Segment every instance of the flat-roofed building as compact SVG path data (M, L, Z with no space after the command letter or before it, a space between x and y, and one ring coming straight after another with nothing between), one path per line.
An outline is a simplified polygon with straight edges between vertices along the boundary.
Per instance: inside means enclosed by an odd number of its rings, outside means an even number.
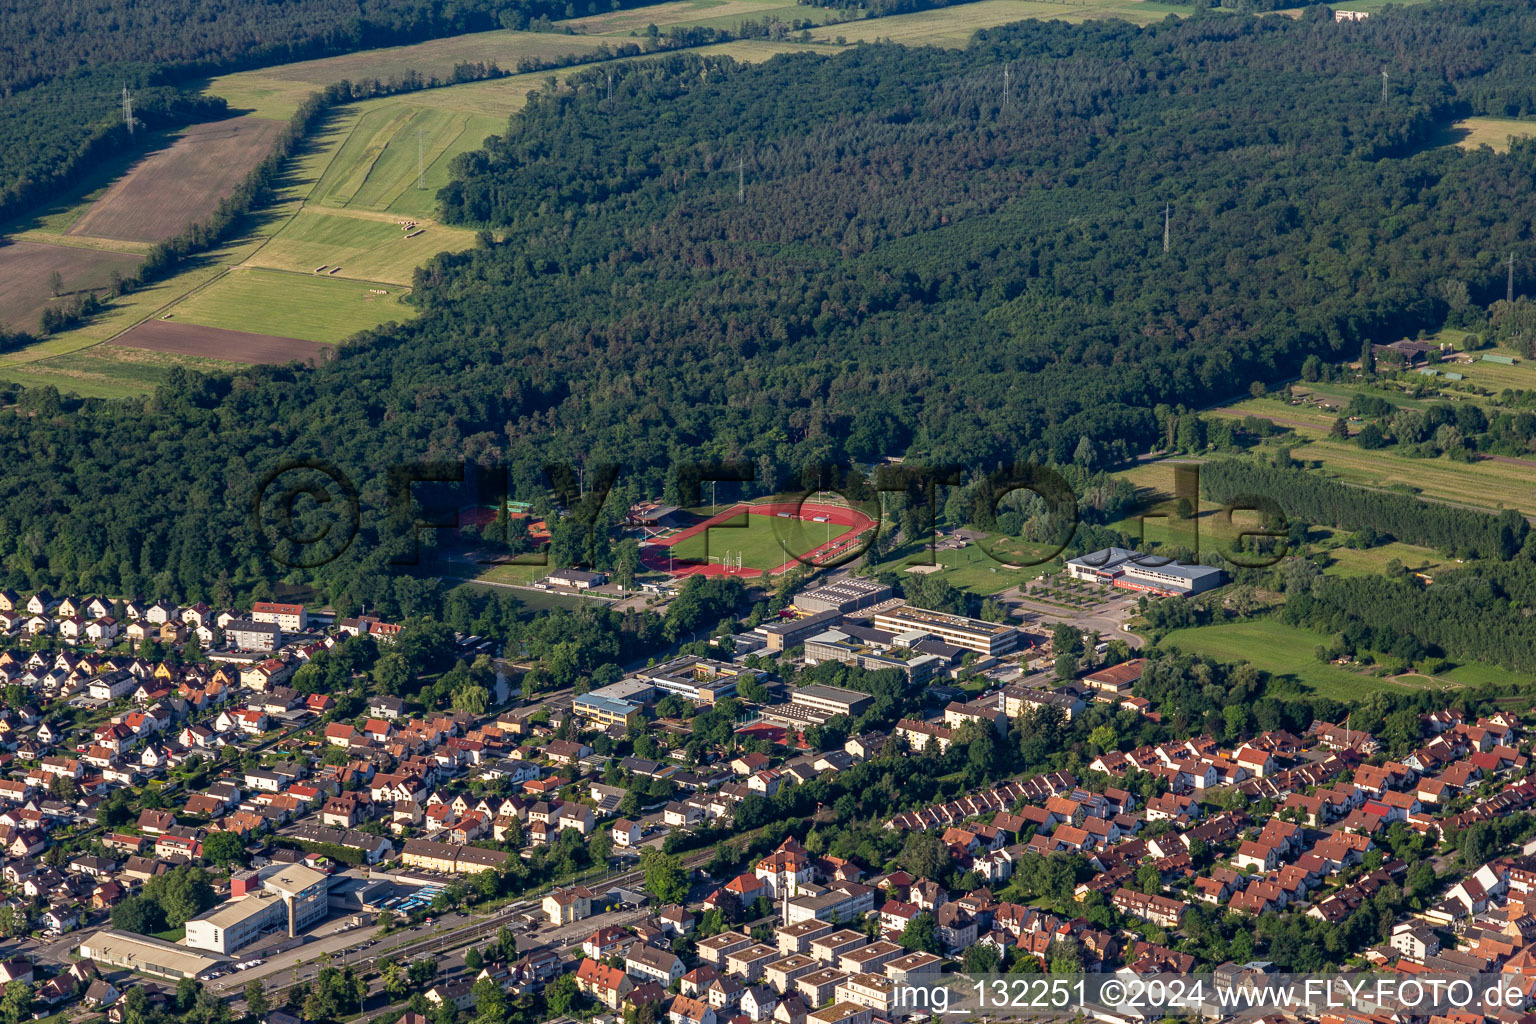
M685 656L642 671L639 676L661 690L682 696L701 704L713 705L718 700L735 695L738 683L743 678L762 679L767 673L743 666L692 656Z
M858 691L838 687L817 684L793 690L790 697L790 703L806 707L823 714L828 718L841 715L857 717L873 700L872 696Z
M103 929L82 940L79 947L81 957L94 962L174 980L203 977L227 962L227 958L144 936L110 929Z
M1069 576L1075 579L1164 596L1188 596L1212 589L1226 582L1226 574L1219 568L1197 564L1180 562L1119 547L1108 547L1068 560L1066 566Z
M892 588L876 581L853 576L845 576L840 579L798 594L794 599L794 606L802 611L811 613L832 611L844 615L875 605L892 597Z
M868 1006L846 1001L838 1001L827 1007L813 1012L807 1016L807 1024L872 1024L873 1012Z
M256 875L238 877L239 889L250 894L226 902L186 922L186 942L188 946L228 954L269 933L280 932L293 936L329 915L329 876L297 863L265 869Z
M798 618L781 620L760 625L754 631L764 636L766 649L773 652L779 652L802 643L809 637L841 622L842 614L837 611L821 611L802 615Z
M1000 655L1014 650L1020 643L1020 631L1013 626L903 605L875 612L875 627L899 634L916 632L936 636L944 642L989 656Z

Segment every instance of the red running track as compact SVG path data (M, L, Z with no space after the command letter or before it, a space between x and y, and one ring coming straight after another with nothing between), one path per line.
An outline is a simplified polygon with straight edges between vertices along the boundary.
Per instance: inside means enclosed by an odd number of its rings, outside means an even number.
M740 504L664 539L653 541L641 548L641 560L647 568L681 578L692 575L758 577L765 574L756 568L729 569L717 563L691 563L669 569L666 549L685 539L739 516L743 513L777 517L781 511L806 522L823 515L833 524L851 527L850 531L803 554L802 559L815 559L828 552L847 547L876 523L872 518L856 509L845 506L814 503L775 502L752 505ZM778 575L803 563L799 560L791 559L769 571L768 575Z

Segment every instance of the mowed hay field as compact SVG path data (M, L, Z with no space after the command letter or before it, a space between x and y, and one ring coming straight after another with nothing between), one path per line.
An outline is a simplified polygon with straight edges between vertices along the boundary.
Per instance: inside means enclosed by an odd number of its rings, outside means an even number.
M137 163L84 212L67 233L74 235L155 243L172 237L189 225L207 220L224 197L267 155L284 126L279 122L247 116L190 127L168 148L152 154Z
M304 340L216 328L164 320L149 320L114 340L111 347L243 364L283 363L295 360L316 365L331 351L331 347Z
M1476 149L1485 144L1497 152L1508 152L1510 138L1527 138L1536 133L1536 121L1527 121L1486 117L1473 117L1454 122L1451 126L1456 145L1464 149Z
M28 386L51 386L88 397L119 398L142 394L164 382L174 368L179 366L203 372L221 372L235 368L235 364L223 358L214 359L106 344L28 362L0 366L0 379Z
M460 153L482 148L486 137L506 130L504 118L395 102L366 109L311 192L310 201L329 206L404 213L420 217L430 216L436 209L436 191L449 182L449 163ZM418 169L422 169L422 188L418 188Z
M392 292L409 285L415 268L426 263L437 252L462 250L474 245L474 233L465 229L444 227L428 221L407 232L396 223L400 218L393 215L361 215L351 212L333 212L305 206L269 241L246 261L245 266L312 274L318 278L317 267L340 268L335 274L325 273L324 278L340 278L398 286Z
M51 279L55 271L61 276L63 294L106 288L114 270L125 276L132 273L142 260L139 256L102 250L28 242L0 243L0 325L15 330L36 331L42 311L51 300Z
M830 13L827 9L778 0L675 0L670 2L571 19L557 23L562 27L589 34L624 35L644 33L651 24L663 29L672 26L693 26L734 28L747 19L762 22L776 18L787 23L798 20L820 22Z
M416 312L402 302L395 286L285 272L238 267L174 305L167 317L177 322L331 344L387 322L410 320ZM388 291L386 295L372 294L372 289Z
M225 98L232 108L248 110L262 117L285 118L315 89L342 80L401 77L413 71L425 77L448 78L457 62L494 63L505 71L515 71L523 58L557 59L592 51L609 41L588 36L493 30L404 46L384 48L224 75L211 80L204 91Z
M1189 14L1190 8L1157 3L1146 0L1090 0L1057 3L1044 0L979 0L955 6L825 26L811 32L817 41L831 41L841 38L851 43L884 40L911 45L964 46L976 31L1027 19L1079 21L1118 18L1137 24L1149 24L1160 21L1171 13Z

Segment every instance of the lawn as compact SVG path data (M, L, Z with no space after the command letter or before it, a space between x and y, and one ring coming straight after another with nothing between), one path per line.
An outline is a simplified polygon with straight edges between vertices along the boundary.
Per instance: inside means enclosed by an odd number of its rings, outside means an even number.
M1245 661L1274 676L1289 678L1314 693L1341 700L1357 700L1379 689L1402 689L1398 684L1317 661L1314 655L1315 648L1329 640L1323 634L1286 624L1274 618L1259 618L1230 623L1177 630L1168 634L1159 646L1176 648L1187 653L1205 655L1223 662Z
M393 286L373 285L387 295L372 294L369 283L303 274L259 269L236 268L174 306L170 313L174 319L199 325L268 334L331 344L386 322L411 319L415 311L400 301L399 289Z

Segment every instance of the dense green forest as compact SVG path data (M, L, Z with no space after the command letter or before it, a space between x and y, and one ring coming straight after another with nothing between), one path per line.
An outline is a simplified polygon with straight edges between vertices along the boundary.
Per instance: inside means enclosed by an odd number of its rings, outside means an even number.
M295 458L327 460L353 479L362 506L357 540L334 562L285 573L352 607L403 608L417 585L390 563L413 545L406 513L389 516L388 465L422 458L508 465L515 494L546 488L544 462L618 463L631 494L661 493L678 461L748 461L763 492L815 477L821 464L897 454L985 471L1015 460L1118 462L1159 439L1158 404L1192 406L1293 374L1306 356L1352 357L1363 344L1439 325L1451 281L1485 304L1503 289L1498 260L1536 213L1536 146L1501 154L1434 146L1438 126L1467 113L1516 114L1531 107L1536 68L1522 41L1536 31L1536 12L1508 0L1389 10L1366 23L1204 16L1157 25L1028 23L988 32L959 52L867 45L837 56L789 55L755 66L684 54L626 66L610 105L593 72L535 97L488 152L466 155L441 199L451 220L495 228L505 239L433 261L415 282L421 318L362 337L320 369L259 368L226 377L180 373L147 401L77 402L45 390L19 393L16 414L0 416L0 527L7 583L207 597L214 581L249 590L278 572L249 511L264 474ZM1172 204L1171 252L1162 252L1163 205ZM1388 103L1380 101L1382 65L1394 69Z

